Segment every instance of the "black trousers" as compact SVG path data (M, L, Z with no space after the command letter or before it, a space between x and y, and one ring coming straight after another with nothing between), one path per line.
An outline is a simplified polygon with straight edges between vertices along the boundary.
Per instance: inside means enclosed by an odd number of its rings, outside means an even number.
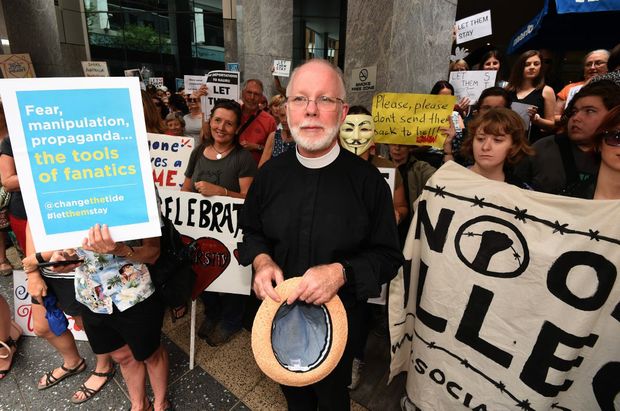
M363 307L365 303L357 303L351 307L346 307L348 324L348 336L345 350L341 359L333 371L322 380L309 386L303 387L280 386L287 401L288 410L295 411L319 411L343 411L350 410L350 400L348 387L351 383L352 364L354 355L354 350L359 337L363 319Z

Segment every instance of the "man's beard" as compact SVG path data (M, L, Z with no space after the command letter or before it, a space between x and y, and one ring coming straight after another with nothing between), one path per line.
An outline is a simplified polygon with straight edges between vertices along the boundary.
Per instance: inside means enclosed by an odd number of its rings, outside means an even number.
M302 123L294 127L290 127L290 132L294 140L299 147L309 152L317 152L328 148L332 143L336 137L340 128L338 124L333 127L326 127L316 121L310 120L304 120ZM315 136L311 137L306 137L301 135L301 127L316 126L323 127L323 135L319 137Z

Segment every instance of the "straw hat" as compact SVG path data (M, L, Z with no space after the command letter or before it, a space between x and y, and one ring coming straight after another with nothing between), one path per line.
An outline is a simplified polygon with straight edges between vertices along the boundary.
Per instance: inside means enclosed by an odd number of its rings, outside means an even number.
M289 386L305 386L320 381L334 369L340 360L346 346L348 329L346 312L341 301L337 295L324 305L313 305L298 301L289 306L286 302L287 297L299 284L301 277L296 277L284 281L275 288L282 302L278 303L267 297L258 309L252 328L252 349L257 364L266 375L278 383Z

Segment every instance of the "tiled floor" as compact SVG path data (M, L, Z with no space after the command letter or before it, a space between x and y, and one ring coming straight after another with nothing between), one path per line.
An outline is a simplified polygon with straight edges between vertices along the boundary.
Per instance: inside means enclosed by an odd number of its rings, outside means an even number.
M170 371L169 398L178 410L285 410L286 405L278 385L264 375L258 368L253 358L250 346L250 332L243 330L223 347L211 347L196 337L196 367L189 371L189 314L178 322L172 323L167 316L165 320L163 343L170 355ZM37 391L36 381L44 373L59 365L60 359L51 346L42 339L31 337L23 337L20 342L18 356L10 373L0 384L0 410L119 410L126 409L130 406L123 382L119 372L108 386L92 400L80 406L72 405L68 399L86 377L86 373L71 378L47 390ZM402 395L404 382L402 376L386 387L389 358L389 347L386 340L371 333L366 350L366 365L359 388L351 392L353 410L399 410L399 400ZM7 297L12 295L12 281L10 277L0 277L0 294ZM85 342L78 342L78 347L90 365L94 365L94 356ZM201 307L199 303L197 318L201 318Z

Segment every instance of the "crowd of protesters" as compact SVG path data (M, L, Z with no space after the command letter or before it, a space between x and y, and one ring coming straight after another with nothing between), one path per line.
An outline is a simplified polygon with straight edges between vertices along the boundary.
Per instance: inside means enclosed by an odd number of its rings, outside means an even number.
M343 116L339 145L377 167L395 167L396 179L393 207L401 248L415 209L415 202L430 176L447 161L454 161L484 177L531 190L590 199L620 199L620 45L611 50L593 50L583 58L583 76L556 92L546 84L541 51L529 50L518 56L507 79L498 74L495 86L484 90L475 105L464 99L455 105L442 150L393 144L383 148L373 142L372 114L362 106L347 110L346 100L336 95L274 95L268 100L263 83L257 79L245 80L240 101L221 100L205 116L200 100L207 92L205 88L189 93L170 93L164 88L149 87L142 95L147 131L194 138L196 144L187 168L182 190L209 196L226 196L245 199L257 174L276 158L308 146L292 117L304 110L335 110ZM153 285L146 264L156 260L160 252L159 238L149 238L127 242L115 242L105 225L91 227L81 247L71 253L67 250L36 252L29 231L4 113L0 104L0 168L3 190L11 194L5 228L0 234L0 275L9 275L12 269L6 257L7 231L14 233L28 278L28 289L33 301L34 332L47 340L61 356L63 365L44 374L36 384L41 391L87 369L69 330L59 335L52 333L46 317L45 296L55 294L57 306L84 326L98 363L70 400L81 404L96 395L114 375L116 362L126 382L133 411L173 409L167 398L168 356L160 342L164 306ZM242 329L244 316L252 315L255 297L206 292L201 296L206 310L197 334L212 346L225 345ZM7 302L0 296L0 379L5 378L13 363L21 330L10 318ZM117 294L103 295L93 287L93 272L100 276L122 264L120 275L135 277L134 298L119 298ZM367 329L353 335L355 347L344 384L355 390L361 377ZM501 53L496 50L487 53L474 66L479 69L507 72ZM38 269L40 261L79 258L85 262L57 269ZM455 94L448 81L439 78L430 94ZM513 102L528 104L529 125L510 108ZM451 70L469 70L467 62L460 60L451 64ZM154 394L153 401L147 397L145 381L148 376ZM364 314L367 326L371 310L367 306ZM387 314L379 309L378 318L384 320ZM278 91L285 92L277 80ZM389 153L386 159L378 153Z

